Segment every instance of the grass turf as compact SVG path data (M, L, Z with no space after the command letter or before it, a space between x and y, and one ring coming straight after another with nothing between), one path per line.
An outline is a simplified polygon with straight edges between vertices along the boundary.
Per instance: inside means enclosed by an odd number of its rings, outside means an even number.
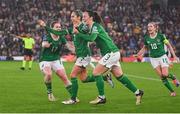
M103 105L92 105L88 103L97 97L97 91L95 83L88 83L84 84L79 81L78 80L79 86L78 98L80 99L80 103L73 105L65 105L61 104L61 101L70 98L61 80L54 74L53 77L53 92L56 98L60 99L55 102L49 102L47 99L46 89L43 80L43 76L39 69L38 63L34 62L32 70L27 69L24 71L20 70L21 62L1 61L0 64L0 112L2 113L6 112L7 113L27 113L25 112L32 113L68 113L119 113L123 112L134 113L152 113L156 112L161 113L176 112L180 112L179 108L180 106L180 87L178 88L172 85L177 93L177 97L171 97L167 89L163 85L158 76L156 75L151 66L150 63L121 63L124 72L128 75L129 79L133 81L133 83L137 85L137 87L143 89L145 92L142 104L138 106L135 105L135 98L134 94L133 94L114 78L115 88L111 88L105 81L105 92L107 99L107 103ZM175 64L173 68L170 71L177 75L180 80L180 64ZM68 76L70 74L73 64L74 63L64 63Z

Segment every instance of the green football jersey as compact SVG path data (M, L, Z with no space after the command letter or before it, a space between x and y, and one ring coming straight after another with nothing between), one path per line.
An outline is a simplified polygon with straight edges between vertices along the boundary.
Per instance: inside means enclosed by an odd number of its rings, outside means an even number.
M88 55L90 56L91 54L90 49L88 45L88 41L83 39L84 38L81 38L75 34L73 32L73 27L68 29L68 30L57 31L52 29L48 27L46 27L46 29L47 31L52 33L56 35L59 35L68 34L68 33L72 35L73 41L75 48L75 52L77 57L86 57ZM78 27L77 29L82 32L85 33L88 31L86 26L82 23L78 26Z
M112 40L105 30L101 25L97 23L93 23L92 28L91 28L89 33L87 35L87 33L85 34L80 31L81 32L77 34L77 36L84 39L88 41L95 41L98 48L100 48L101 54L104 55L111 52L115 52L119 51L118 47L114 44Z
M40 57L39 61L41 62L42 61L50 61L59 60L60 58L60 52L63 45L66 44L66 40L65 38L61 36L58 40L53 40L50 34L49 34L45 37L47 37L46 40L47 41L52 45L48 48L42 48L40 53Z
M84 38L82 38L75 34L74 35L72 30L71 33L73 37L73 41L75 48L76 56L79 57L86 57L88 54L90 57L91 54L90 49L88 43L88 41L83 39ZM87 31L84 31L84 28L85 26L82 22L78 27L77 29L82 32L84 33Z
M148 46L149 52L150 57L157 58L163 56L165 54L166 54L164 46L165 41L167 40L165 36L163 34L159 33L156 34L158 35L154 38L152 38L148 35L147 34L144 38L144 43L147 48Z

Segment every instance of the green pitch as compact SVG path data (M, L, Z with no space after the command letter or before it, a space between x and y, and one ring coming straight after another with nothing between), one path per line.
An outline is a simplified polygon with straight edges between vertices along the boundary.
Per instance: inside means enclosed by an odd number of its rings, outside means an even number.
M79 85L79 91L78 98L80 99L80 103L73 105L65 105L61 104L61 100L66 100L69 96L63 85L62 81L55 75L53 75L53 92L58 101L54 102L49 102L47 98L45 86L43 82L43 76L40 71L37 63L34 63L32 70L20 71L21 62L2 62L1 60L0 65L0 112L3 113L3 112L10 113L12 112L17 113L25 112L50 113L76 113L80 112L85 113L99 113L97 112L106 113L128 112L130 113L161 112L180 112L179 108L180 106L180 87L176 88L173 84L173 87L177 93L177 97L171 97L168 91L159 79L159 78L152 69L150 63L122 63L122 67L124 71L128 76L138 87L138 88L143 89L145 93L143 97L143 101L141 105L137 106L135 104L135 96L129 90L124 87L114 78L115 88L111 88L105 81L105 92L107 99L107 103L103 105L92 105L88 102L92 100L97 96L97 91L95 83L84 84L78 81ZM180 80L180 64L175 64L171 71L175 73ZM64 63L68 75L70 74L73 64L74 63Z

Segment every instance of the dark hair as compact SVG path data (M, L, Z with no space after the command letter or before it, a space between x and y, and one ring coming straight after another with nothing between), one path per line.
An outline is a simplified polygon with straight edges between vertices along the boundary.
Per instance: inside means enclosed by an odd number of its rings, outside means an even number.
M60 23L57 21L53 21L50 25L51 28L53 28L56 23Z
M75 16L80 17L81 21L82 19L82 11L80 10L74 10L76 11L72 11L77 15Z
M101 17L97 12L89 10L86 10L84 11L89 13L87 14L91 17L93 17L93 21L102 25L103 27L105 25L102 18Z

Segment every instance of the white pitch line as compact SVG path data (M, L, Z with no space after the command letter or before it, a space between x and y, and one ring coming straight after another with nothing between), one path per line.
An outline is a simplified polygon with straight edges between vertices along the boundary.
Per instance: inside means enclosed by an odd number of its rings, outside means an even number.
M145 77L141 76L134 75L128 74L127 75L127 76L140 79L149 80L158 81L162 81L160 79L150 78Z

